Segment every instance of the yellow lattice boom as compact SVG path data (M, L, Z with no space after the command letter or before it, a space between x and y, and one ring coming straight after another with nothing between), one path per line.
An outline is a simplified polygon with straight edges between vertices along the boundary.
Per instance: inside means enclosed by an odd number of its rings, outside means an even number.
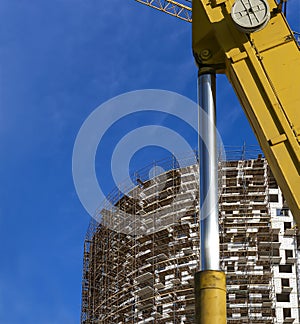
M181 0L177 1L169 0L135 0L138 2L146 5L150 7L166 13L188 22L192 22L192 15L191 0Z

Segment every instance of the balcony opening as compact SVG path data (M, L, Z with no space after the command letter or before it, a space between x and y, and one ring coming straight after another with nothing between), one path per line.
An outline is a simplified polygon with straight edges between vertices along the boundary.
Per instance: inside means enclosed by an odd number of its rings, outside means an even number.
M289 287L289 279L283 278L282 277L281 282L282 287Z
M291 318L291 309L289 308L283 308L283 317L284 319L289 318Z
M291 222L284 222L284 230L290 229L291 227Z
M282 273L292 273L292 265L288 264L284 265L279 265L279 272Z
M277 302L290 302L290 294L288 293L282 293L280 294L276 294L276 298Z
M279 201L278 198L278 194L270 194L269 197L269 201L272 202L278 202Z
M285 255L286 259L291 258L293 258L293 250L285 250Z

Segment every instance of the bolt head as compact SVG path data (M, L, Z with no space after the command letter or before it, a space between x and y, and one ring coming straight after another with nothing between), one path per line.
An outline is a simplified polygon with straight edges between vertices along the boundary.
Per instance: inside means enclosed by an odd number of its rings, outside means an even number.
M204 49L200 52L200 56L202 60L209 60L207 59L211 58L212 54L210 50L208 49Z

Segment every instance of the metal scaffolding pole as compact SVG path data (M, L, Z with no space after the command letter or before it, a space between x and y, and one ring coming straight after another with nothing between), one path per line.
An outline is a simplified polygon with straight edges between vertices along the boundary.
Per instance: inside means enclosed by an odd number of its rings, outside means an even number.
M224 273L220 271L219 248L219 232L218 191L218 160L217 156L216 123L215 96L216 90L216 79L215 70L208 68L199 70L198 82L199 124L199 148L200 204L199 209L200 231L200 252L201 256L200 269L195 275L196 324L226 324L226 278Z

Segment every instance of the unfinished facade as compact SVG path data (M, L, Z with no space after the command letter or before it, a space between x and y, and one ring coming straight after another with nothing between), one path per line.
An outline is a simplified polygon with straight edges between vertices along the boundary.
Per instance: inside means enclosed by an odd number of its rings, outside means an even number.
M101 208L101 223L92 222L85 240L81 322L110 324L127 323L194 323L194 296L193 275L199 268L198 168L196 164L167 171L149 180L137 179L137 185L125 195L114 195L113 208ZM264 157L259 159L227 161L221 166L220 189L220 249L221 269L227 273L227 323L299 323L300 256L297 241L297 229Z

